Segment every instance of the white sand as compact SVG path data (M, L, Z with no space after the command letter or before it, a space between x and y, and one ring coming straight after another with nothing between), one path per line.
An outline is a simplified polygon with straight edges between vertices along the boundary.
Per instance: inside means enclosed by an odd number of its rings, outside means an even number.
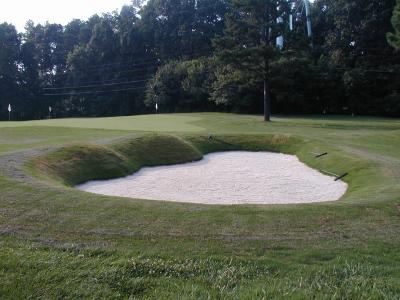
M144 168L133 175L124 178L102 181L93 181L76 187L81 190L98 194L145 199L208 204L274 204L307 203L331 201L337 200L343 196L347 189L347 184L341 181L335 182L333 177L326 176L300 162L296 156L264 152L220 152L206 155L202 161L178 165Z

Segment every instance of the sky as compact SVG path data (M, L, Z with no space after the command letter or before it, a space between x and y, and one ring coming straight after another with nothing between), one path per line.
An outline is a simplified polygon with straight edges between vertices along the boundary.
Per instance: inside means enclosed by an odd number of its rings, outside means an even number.
M44 24L47 20L51 23L58 23L64 25L73 19L80 19L85 20L96 13L99 14L121 9L124 4L130 4L132 0L0 0L0 23L6 22L11 23L16 26L17 30L21 32L24 31L24 27L27 20L31 19L35 24L39 23Z

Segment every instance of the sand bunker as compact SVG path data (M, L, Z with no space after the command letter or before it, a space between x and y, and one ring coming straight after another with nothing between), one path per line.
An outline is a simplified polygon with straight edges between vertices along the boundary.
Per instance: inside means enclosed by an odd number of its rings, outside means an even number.
M78 189L89 192L106 195L128 197L142 199L209 204L278 204L322 202L337 200L343 196L347 189L347 184L341 181L335 182L333 177L326 176L300 162L296 156L275 153L261 152L220 152L207 155L199 162L170 166L144 168L133 175L124 178L101 181L93 181L77 186Z

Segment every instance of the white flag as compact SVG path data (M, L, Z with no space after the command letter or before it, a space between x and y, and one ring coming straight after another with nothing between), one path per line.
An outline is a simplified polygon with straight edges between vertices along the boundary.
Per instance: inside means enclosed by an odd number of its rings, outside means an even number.
M11 106L11 104L9 104L8 108L8 112L11 112L12 111Z

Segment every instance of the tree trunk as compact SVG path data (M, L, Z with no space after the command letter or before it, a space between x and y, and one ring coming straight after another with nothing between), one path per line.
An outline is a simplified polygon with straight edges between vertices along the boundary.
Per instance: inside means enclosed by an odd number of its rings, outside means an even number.
M264 75L263 73L264 79L264 121L266 122L270 122L271 120L271 103L269 85L268 75L269 73L269 60L268 55L265 51L264 56ZM271 28L265 25L264 29L265 47L271 46ZM267 25L269 22L269 14L267 11L267 20L268 18Z
M269 71L269 61L267 56L265 56L264 61L264 75L263 73L264 79L264 121L269 122L271 121L271 101L269 85L269 81L268 77Z

